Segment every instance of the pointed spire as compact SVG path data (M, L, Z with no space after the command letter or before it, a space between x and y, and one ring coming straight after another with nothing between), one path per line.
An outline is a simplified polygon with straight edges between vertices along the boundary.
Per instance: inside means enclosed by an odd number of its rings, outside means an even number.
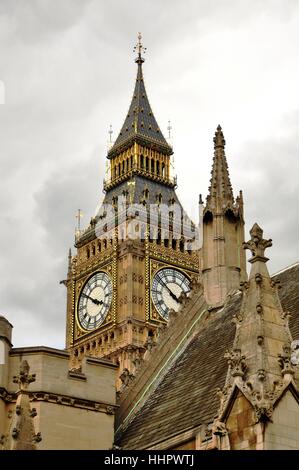
M217 200L220 206L223 206L223 202L228 203L226 202L233 203L234 201L233 193L229 175L228 166L225 154L225 141L221 126L218 125L213 141L214 141L214 154L212 170L211 175L211 184L209 190L209 194L207 199L207 203L212 206L217 206Z
M225 141L221 126L219 125L218 125L215 133L215 137L213 139L214 143L214 147L215 149L219 147L223 149L224 149L225 145Z
M291 347L292 339L288 325L288 313L283 311L277 291L278 287L277 283L270 278L266 265L265 249L272 246L272 241L263 238L263 230L255 223L250 232L251 239L243 245L244 249L248 249L253 253L250 261L252 265L249 281L242 283L243 299L240 311L235 315L236 331L233 349L226 353L229 367L227 379L224 390L226 395L222 395L222 401L218 419L222 421L226 411L231 405L230 401L233 400L235 387L239 388L252 405L255 411L257 421L264 421L270 419L276 403L289 385L293 382L294 369L291 363Z
M143 54L146 49L141 42L141 34L138 32L138 42L133 50L137 52L137 57L134 61L138 64L136 82L133 95L129 109L126 117L120 132L112 147L108 153L108 158L112 158L118 151L132 144L132 142L137 141L142 144L159 149L170 155L174 152L164 137L159 127L155 118L148 99L144 83L142 67L144 60Z

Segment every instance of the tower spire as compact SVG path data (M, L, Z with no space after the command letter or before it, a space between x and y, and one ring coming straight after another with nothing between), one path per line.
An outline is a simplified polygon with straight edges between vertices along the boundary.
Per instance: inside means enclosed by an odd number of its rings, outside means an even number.
M224 202L233 203L234 199L229 174L227 161L225 153L225 140L222 129L220 125L218 125L215 134L213 141L214 141L214 153L213 164L211 174L211 184L209 188L209 194L207 198L207 203L214 206L217 206L217 201L222 206Z
M225 152L225 141L222 129L218 124L214 138L214 153L209 192L203 214L203 263L202 268L206 300L210 305L219 306L223 304L227 295L240 287L239 283L247 278L246 271L246 260L242 244L244 240L244 225L242 192L235 200L233 194Z
M172 149L164 137L159 127L151 108L144 84L142 65L145 60L143 56L146 50L142 42L142 38L141 33L138 33L138 41L134 48L134 52L138 52L135 61L138 66L135 86L129 110L119 134L108 154L108 158L110 159L124 149L128 148L135 142L162 152L168 155L173 154Z

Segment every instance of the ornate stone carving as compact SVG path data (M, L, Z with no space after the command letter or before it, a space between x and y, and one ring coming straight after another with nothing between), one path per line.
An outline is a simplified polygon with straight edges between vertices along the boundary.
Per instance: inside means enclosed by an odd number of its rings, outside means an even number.
M283 347L283 353L278 355L278 361L280 366L282 370L281 372L283 376L283 377L287 374L294 375L295 372L292 364L291 359L292 353L291 346L285 345Z
M41 433L39 432L37 433L33 436L33 442L34 442L38 443L42 441Z
M263 305L262 307L261 303L258 303L256 306L256 310L259 315L262 315L263 311Z
M241 281L243 282L240 282L240 290L244 292L246 292L247 289L248 291L249 286L249 282L245 281Z
M124 368L121 375L120 374L120 379L122 383L121 390L122 390L130 384L134 378L134 375L126 368Z
M19 384L20 389L25 391L28 387L28 385L36 380L36 374L29 374L30 367L29 366L28 362L25 360L23 360L20 366L20 370L19 375L13 377L13 382Z
M297 366L299 363L299 340L294 340L291 345L291 361L292 365Z
M141 366L143 362L143 360L141 352L138 350L137 349L135 357L132 361L135 369L135 374L137 373Z
M36 418L37 414L36 408L32 408L30 412L30 417L34 418L35 416Z
M263 239L263 231L259 225L255 223L250 231L251 238L248 242L244 242L243 245L244 249L248 249L251 251L252 255L250 262L259 259L263 261L269 260L265 256L265 249L272 246L272 241L270 238L269 240ZM256 282L258 282L257 275L256 276Z
M225 423L218 420L217 420L213 423L212 432L213 434L218 435L222 437L227 435L228 432L226 428Z
M255 404L253 399L253 402L254 408L257 419L257 422L262 421L266 421L270 420L273 412L273 406L271 402L269 400L265 399L260 399L262 400L257 400Z
M13 439L17 439L19 435L20 431L20 430L15 427L15 429L14 427L11 434Z
M113 415L114 413L114 408L110 406L107 406L106 409L106 413L109 415Z
M246 363L245 356L241 354L241 350L239 349L234 349L231 351L227 351L224 356L227 360L231 370L231 373L232 377L244 377L247 367Z
M150 352L152 351L156 344L152 336L148 336L148 337L144 345L145 349Z

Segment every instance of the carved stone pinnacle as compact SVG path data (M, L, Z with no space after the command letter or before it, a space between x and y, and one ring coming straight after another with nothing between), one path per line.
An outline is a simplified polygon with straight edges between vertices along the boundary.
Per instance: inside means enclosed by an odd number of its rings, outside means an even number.
M221 126L219 125L218 125L216 130L214 140L213 138L215 148L220 147L224 148L225 144L225 141Z
M263 231L256 222L250 231L251 239L247 242L243 243L243 249L249 249L252 254L252 258L248 261L252 263L257 261L261 261L265 262L269 260L265 256L265 249L272 246L272 241L270 238L269 240L263 239Z
M36 379L36 375L34 374L29 374L30 367L27 361L23 360L20 366L20 370L19 375L13 377L13 382L19 384L20 389L23 390L27 389L29 384L35 381Z

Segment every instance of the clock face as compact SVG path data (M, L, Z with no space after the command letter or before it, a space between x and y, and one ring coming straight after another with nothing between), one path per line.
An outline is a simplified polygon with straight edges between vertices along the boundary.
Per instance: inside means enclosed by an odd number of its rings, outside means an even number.
M170 268L164 268L156 273L153 279L151 292L152 300L156 309L163 318L167 320L169 316L169 312L171 309L178 311L180 305L179 298L182 292L186 293L190 292L190 281L187 276L178 270Z
M110 308L112 301L112 281L106 273L102 272L98 272L91 277L85 284L80 294L78 305L77 314L79 323L82 328L89 331L99 327L103 322Z

